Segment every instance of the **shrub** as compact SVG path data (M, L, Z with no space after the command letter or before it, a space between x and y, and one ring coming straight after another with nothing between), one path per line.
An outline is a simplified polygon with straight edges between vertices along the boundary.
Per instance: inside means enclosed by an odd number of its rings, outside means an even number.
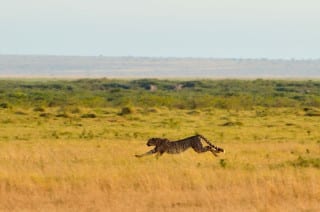
M43 117L48 117L52 114L48 113L40 113L40 115L38 116Z
M156 108L150 108L146 111L152 113L156 113L160 111Z
M320 158L311 158L307 159L300 156L295 160L290 162L289 163L289 164L295 167L309 167L320 168Z
M43 108L39 106L38 106L34 108L33 111L38 112L44 112L45 111L44 108Z
M320 116L320 110L313 108L304 108L305 114L305 116Z
M130 107L124 107L120 110L122 111L118 114L121 115L126 115L131 114L135 111Z
M227 122L226 122L220 125L221 126L242 126L243 124L243 123L238 121L236 122L229 121Z
M27 113L22 111L16 111L15 114L18 115L27 115Z
M56 115L56 117L65 118L69 118L69 115L66 113L60 113Z
M0 108L8 108L9 107L8 103L0 103Z
M82 113L81 118L96 118L96 114L92 113L85 113L87 114L83 114Z
M219 163L222 168L226 168L227 164L226 160L224 159L220 159Z

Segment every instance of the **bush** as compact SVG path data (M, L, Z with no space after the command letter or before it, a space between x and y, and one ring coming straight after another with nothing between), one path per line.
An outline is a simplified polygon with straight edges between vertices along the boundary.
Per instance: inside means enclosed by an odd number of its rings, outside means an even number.
M59 107L65 107L73 105L88 107L124 107L127 105L134 107L162 107L188 109L200 109L210 107L225 109L251 109L255 107L307 107L320 108L319 82L302 81L270 80L197 80L188 81L148 79L132 80L87 79L72 81L56 80L41 82L43 81L32 81L28 82L11 80L9 81L0 80L0 103L0 108L8 108L12 106L20 105L34 107L40 106ZM306 116L318 116L320 113L306 112ZM124 115L133 111L125 111L118 113ZM36 111L43 112L39 107Z
M130 107L124 107L120 110L122 111L118 114L121 115L126 115L131 114L135 111Z
M52 114L48 113L40 113L40 115L38 116L43 117L48 117Z
M224 159L220 159L219 163L222 168L226 168L227 164L227 161Z
M65 113L60 113L56 115L56 117L65 118L69 118L69 115Z
M320 116L320 110L313 108L304 108L305 114L305 116Z
M147 112L153 113L157 113L160 111L156 108L150 108L146 110L148 111Z
M295 167L309 167L320 168L320 158L311 158L307 159L300 156L295 160L288 163Z
M82 113L81 118L96 118L96 114L92 113L88 113L87 114L83 114Z
M44 108L38 106L34 108L33 111L38 112L44 112L45 111Z
M4 108L4 109L9 107L8 103L0 103L0 108Z
M16 111L15 114L18 115L27 115L27 113L22 111Z
M220 125L221 126L242 126L243 124L243 123L238 121L236 122L229 121L227 122L226 122Z

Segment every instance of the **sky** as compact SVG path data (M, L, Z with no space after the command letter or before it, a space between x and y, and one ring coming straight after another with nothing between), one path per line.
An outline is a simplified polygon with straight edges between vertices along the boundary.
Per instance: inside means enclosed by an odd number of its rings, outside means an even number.
M0 54L72 55L95 56L99 55L110 56L179 57L239 58L302 59L320 59L320 0L189 0L30 0L26 1L16 0L0 0Z

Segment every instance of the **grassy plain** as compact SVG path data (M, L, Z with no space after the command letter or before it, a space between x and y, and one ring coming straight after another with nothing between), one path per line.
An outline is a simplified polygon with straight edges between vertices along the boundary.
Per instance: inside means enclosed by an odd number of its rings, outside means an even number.
M182 109L166 107L131 107L128 114L121 113L121 107L90 107L76 104L63 106L34 106L10 103L0 108L0 211L185 211L320 211L320 133L319 128L320 116L309 116L310 110L297 107L264 107L253 105L248 109L231 109L211 107ZM134 154L146 152L151 149L144 144L149 137L166 137L173 140L189 136L200 132L215 144L225 149L226 153L216 157L209 153L197 154L191 150L179 155L164 155L157 160L154 156L135 159Z

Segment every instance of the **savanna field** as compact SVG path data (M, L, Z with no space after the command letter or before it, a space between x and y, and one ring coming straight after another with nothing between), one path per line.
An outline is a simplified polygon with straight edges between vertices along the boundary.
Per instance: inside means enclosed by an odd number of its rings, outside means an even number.
M320 82L308 80L295 81L281 80L160 80L153 79L133 80L86 79L81 80L15 79L1 79L0 84L0 211L320 211ZM183 153L175 155L164 154L158 160L154 155L138 158L133 155L148 152L152 148L145 145L150 137L165 137L173 141L199 133L202 134L214 144L225 149L226 153L216 157L210 152L199 154L190 149Z

